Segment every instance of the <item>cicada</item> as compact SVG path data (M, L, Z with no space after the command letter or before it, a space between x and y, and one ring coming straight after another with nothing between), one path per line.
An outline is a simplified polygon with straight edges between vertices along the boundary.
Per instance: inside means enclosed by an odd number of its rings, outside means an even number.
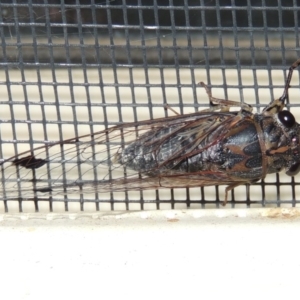
M95 193L101 202L101 193L121 192L135 190L226 185L224 206L228 199L228 192L240 185L254 183L264 178L268 174L280 172L285 169L287 175L294 176L300 171L300 126L290 111L284 110L293 70L300 65L300 58L290 67L283 94L279 99L273 101L259 113L253 113L250 105L228 100L224 100L213 97L209 88L203 82L199 84L205 88L211 107L200 112L138 122L124 123L95 133L44 145L33 150L29 150L9 158L3 158L0 162L0 200L48 200L60 195ZM231 107L237 107L236 111L232 111Z

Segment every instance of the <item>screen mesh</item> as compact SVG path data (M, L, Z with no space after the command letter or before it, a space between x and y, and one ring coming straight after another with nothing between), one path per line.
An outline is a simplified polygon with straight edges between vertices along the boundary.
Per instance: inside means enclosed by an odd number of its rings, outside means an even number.
M23 157L28 156L34 148L84 135L93 134L116 125L132 121L136 122L174 115L173 109L180 114L192 113L208 107L208 99L204 89L196 84L200 81L207 83L215 97L252 104L255 112L260 112L273 99L281 96L288 68L299 56L299 32L298 28L299 12L298 1L249 1L160 0L148 1L139 0L93 1L76 0L54 1L39 0L35 1L0 1L1 68L0 91L0 209L5 212L26 211L76 211L202 208L222 207L225 186L161 189L99 193L94 187L99 177L99 169L93 161L86 166L77 161L83 150L72 140L74 148L70 153L67 143L41 151L46 159L49 155L54 158L56 175L45 165L36 170L11 165L13 160L2 163L11 156L18 160L20 154L29 150ZM284 174L270 174L264 180L249 186L240 186L229 193L228 207L295 206L300 200L299 180ZM28 186L36 188L40 181L46 179L50 182L77 182L77 190L70 192L62 187L62 192L58 195L51 193L47 197L38 193L28 196L27 192ZM299 121L299 75L295 71L287 106ZM97 156L98 144L94 143L89 149L89 161ZM80 193L85 180L91 185L89 192ZM84 177L88 172L92 178Z

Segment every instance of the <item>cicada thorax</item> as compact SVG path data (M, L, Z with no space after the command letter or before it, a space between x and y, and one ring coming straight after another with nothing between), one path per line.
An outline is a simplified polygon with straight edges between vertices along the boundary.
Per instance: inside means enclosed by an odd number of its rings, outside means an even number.
M268 174L280 172L282 170L287 168L287 175L294 175L299 172L300 158L300 152L299 143L300 129L293 116L289 111L284 110L274 114L262 114L244 115L233 127L227 134L223 141L222 147L227 150L226 158L226 162L223 166L227 167L227 174L244 180L255 181L263 178Z
M250 182L258 180L264 177L266 165L264 161L264 149L263 145L264 143L261 129L258 125L255 115L248 113L242 114L242 113L233 120L227 133L222 140L223 158L222 156L223 163L218 169L224 171L231 177L235 177L237 180Z

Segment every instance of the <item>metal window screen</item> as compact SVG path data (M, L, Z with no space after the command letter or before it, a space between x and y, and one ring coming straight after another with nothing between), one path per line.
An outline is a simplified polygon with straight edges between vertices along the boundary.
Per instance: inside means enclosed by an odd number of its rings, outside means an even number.
M45 0L18 1L14 0L0 2L1 68L0 93L0 158L4 159L53 141L61 141L77 136L93 133L123 122L138 121L173 115L173 111L165 109L166 103L181 114L194 112L208 106L207 94L196 82L203 81L210 86L215 97L245 102L254 106L254 110L260 111L273 99L281 95L288 68L299 56L299 32L298 28L299 12L298 1L217 0L147 0L87 1L81 0L49 1ZM124 210L190 208L212 208L221 206L224 196L224 186L186 189L175 189L100 194L66 194L60 197L52 196L48 199L28 199L22 196L25 183L16 176L6 174L7 169L1 166L0 210L4 212ZM299 182L297 178L289 177L282 173L267 176L265 180L249 186L238 186L229 196L228 207L295 206L300 200ZM299 74L295 71L290 92L288 107L299 121ZM13 187L16 191L17 198L8 200L5 196L7 191ZM74 172L82 175L86 171L79 165ZM63 165L65 157L58 155ZM62 173L60 180L68 180ZM93 174L97 180L97 167Z

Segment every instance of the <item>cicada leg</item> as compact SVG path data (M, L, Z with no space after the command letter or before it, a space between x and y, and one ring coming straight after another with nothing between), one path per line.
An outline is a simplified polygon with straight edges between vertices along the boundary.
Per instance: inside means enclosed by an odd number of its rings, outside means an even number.
M165 107L164 107L166 111L168 109L174 113L174 114L178 116L181 114L179 113L170 106L171 105L165 104Z
M210 104L210 109L206 110L209 111L211 111L220 110L224 112L225 112L229 111L230 107L239 107L243 110L245 110L251 112L252 112L252 106L247 104L229 100L221 99L216 98L212 96L211 90L209 89L205 83L201 82L197 83L203 87L204 87L209 98Z
M286 81L284 89L282 96L278 99L272 101L268 106L264 108L263 113L270 114L275 114L279 112L280 111L282 111L285 106L285 101L288 97L288 91L290 87L290 83L292 78L293 70L300 66L300 58L293 63L289 69L289 72Z
M239 183L232 184L226 187L225 192L225 198L222 204L223 206L227 206L226 205L228 201L228 193L235 188L243 184L245 184L245 182L237 182Z

